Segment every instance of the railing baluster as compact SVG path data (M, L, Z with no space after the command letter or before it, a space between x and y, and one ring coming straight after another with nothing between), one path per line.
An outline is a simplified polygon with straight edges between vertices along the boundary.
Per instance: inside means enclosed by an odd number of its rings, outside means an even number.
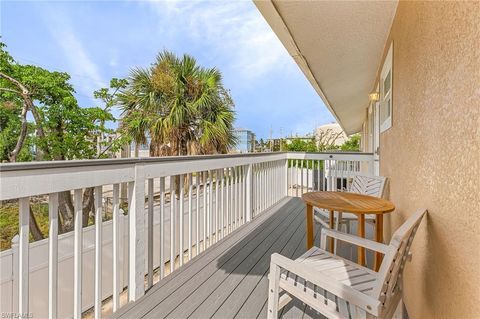
M263 163L259 163L258 166L258 213L261 213L263 209Z
M282 176L282 172L279 168L279 161L276 161L275 164L275 171L274 175L275 183L275 190L276 190L275 194L274 203L277 203L279 196L280 189L283 184Z
M113 187L112 210L113 239L113 299L112 297L113 305L113 312L117 311L120 306L120 302L119 295L121 290L120 283L120 269L121 265L120 260L121 249L120 240L120 230L119 228L120 224L119 219L124 217L120 215L120 203L119 199L120 189L120 184L114 184Z
M199 220L200 216L200 189L199 187L200 183L200 179L199 172L196 172L196 187L195 185L196 193L196 242L196 255L200 254L199 253L200 229L200 224Z
M323 180L321 180L321 161L319 160L317 160L317 191L319 191L323 190L323 187L320 186L321 185L323 186Z
M207 178L206 171L202 172L203 192L203 241L202 243L203 249L204 252L206 248L207 234L207 195L208 197L207 190Z
M256 173L256 177L257 176L256 180L257 196L256 201L257 199L257 204L256 208L257 212L255 213L259 214L261 211L261 171L262 167L260 163L259 163L255 165L257 169Z
M242 225L244 222L242 206L243 190L243 186L242 175L243 173L242 166L238 166L238 211L239 221L239 225Z
M49 318L57 318L57 299L58 277L58 208L58 193L49 194L49 240L48 238L49 246L49 286L48 291L49 297L48 310Z
M268 202L270 208L274 203L275 190L274 183L274 162L269 162L268 165L268 184L267 191L269 198Z
M208 181L209 188L208 186L209 191L208 202L208 243L210 247L213 243L213 192L213 171L208 170Z
M232 200L233 204L234 220L234 228L236 229L238 226L239 217L238 210L238 167L233 167L233 193Z
M74 319L80 319L82 316L82 268L83 252L83 218L82 195L82 189L75 189L74 192L74 261Z
M176 200L176 196L175 192L176 188L175 181L175 176L170 176L170 274L173 273L175 266L175 212L176 204L175 206Z
M183 266L184 244L184 176L183 174L179 176L179 216L178 214L179 220L179 267Z
M244 204L244 173L244 167L243 165L239 167L240 169L240 202L239 200L240 208L241 224L245 224Z
M241 222L240 209L240 168L238 165L235 169L235 173L236 175L235 179L236 189L236 197L235 201L236 211L236 228L237 226L237 229Z
M18 264L19 268L18 301L18 312L21 314L29 314L29 222L30 216L29 212L30 208L29 203L29 197L24 197L19 199L19 260Z
M240 200L241 208L242 224L245 224L246 222L245 203L245 193L246 185L245 181L246 173L246 167L242 165L241 168L241 202Z
M224 169L223 167L220 171L220 184L221 190L220 199L221 203L220 208L221 206L220 223L220 238L224 238L225 226L225 214L226 210L225 207L224 198L225 194L224 193L225 189L224 184Z
M188 176L188 260L190 261L192 258L192 200L193 182L193 178L192 173L189 173Z
M274 201L275 196L274 171L275 166L273 165L275 164L274 162L270 162L269 165L268 176L269 186L267 190L269 194L269 207L270 207L274 204L275 200Z
M263 195L263 207L262 212L264 212L268 207L268 200L267 185L268 179L267 181L268 173L268 163L263 163L263 170L262 174L263 180L263 185L262 189Z
M271 195L269 189L270 191L270 162L266 162L265 165L265 209L269 208Z
M102 232L102 222L103 213L102 204L102 186L97 186L94 193L95 209L95 280L94 315L96 319L101 318L102 298Z
M261 185L262 178L261 180L262 174L262 165L263 164L259 163L257 165L257 185L256 183L257 191L257 214L260 214L262 209L262 183Z
M153 243L154 245L153 236L153 230L154 214L153 216L154 208L154 179L148 179L148 204L147 235L147 267L148 270L147 275L147 287L149 288L153 286L153 248L154 250Z
M215 170L215 224L215 241L216 243L219 239L219 188L219 170Z
M160 259L160 279L163 279L165 275L165 177L160 177L160 253L159 251Z
M264 211L268 208L269 204L268 199L269 194L268 189L268 162L267 162L265 163L264 164L264 172L263 177L264 175L264 188L263 186L264 194L264 207L263 211Z
M232 169L234 168L228 168L228 173L227 186L228 184L227 193L227 197L228 225L228 235L233 230L232 226L233 222L232 207L233 198L232 187L233 187L232 180Z
M252 211L253 209L252 215L253 217L257 215L258 210L257 205L258 190L257 169L257 165L255 164L251 164L252 170L252 193L253 197L252 204Z
M298 180L299 182L298 170L299 172L299 163L298 159L296 159L295 168L295 173L296 179L295 177L296 187L296 197L298 197L298 193L299 187L300 186Z

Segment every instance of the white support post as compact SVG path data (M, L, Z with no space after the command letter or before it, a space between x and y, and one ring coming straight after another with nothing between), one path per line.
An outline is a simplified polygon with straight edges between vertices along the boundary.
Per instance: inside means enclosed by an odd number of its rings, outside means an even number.
M29 314L29 221L30 217L29 212L29 197L24 197L19 199L19 258L18 265L19 269L18 288L18 312L21 314Z
M135 179L132 190L131 203L129 209L129 278L129 286L128 293L129 301L135 301L144 295L144 271L145 263L144 224L145 202L145 177L143 164L135 164Z
M49 318L57 318L57 300L58 278L58 208L58 193L49 194L49 264L49 285L48 292L49 296L48 303L48 313Z

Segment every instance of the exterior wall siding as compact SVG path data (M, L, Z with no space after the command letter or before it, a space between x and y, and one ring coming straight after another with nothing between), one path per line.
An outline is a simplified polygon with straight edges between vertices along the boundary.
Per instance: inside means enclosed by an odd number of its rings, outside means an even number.
M480 2L414 2L400 1L385 48L384 58L391 41L394 41L393 62L393 122L391 128L380 134L380 173L390 178L388 196L396 205L397 209L386 221L386 239L416 208L425 207L430 212L423 224L413 246L413 262L407 265L404 281L404 300L410 318L480 318L480 78Z

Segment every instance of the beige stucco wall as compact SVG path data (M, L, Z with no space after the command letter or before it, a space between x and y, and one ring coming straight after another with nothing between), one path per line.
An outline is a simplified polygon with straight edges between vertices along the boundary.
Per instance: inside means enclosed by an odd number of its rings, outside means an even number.
M380 135L380 156L381 174L390 177L389 197L398 207L387 221L386 238L417 208L424 207L429 210L429 214L416 238L413 248L413 261L406 268L404 301L411 318L480 318L480 2L427 2L406 2L400 1L386 48L394 40L393 69L393 126Z

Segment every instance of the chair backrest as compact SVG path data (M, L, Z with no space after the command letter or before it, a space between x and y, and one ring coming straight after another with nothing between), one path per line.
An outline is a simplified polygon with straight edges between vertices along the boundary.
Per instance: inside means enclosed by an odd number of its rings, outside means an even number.
M406 262L410 257L410 250L413 239L422 220L427 211L426 209L419 209L407 219L405 223L401 227L397 229L393 235L389 245L389 250L385 255L381 266L379 270L379 281L377 287L373 292L373 296L378 298L383 304L386 312L392 305L393 301L398 299L401 295L401 280Z
M381 198L384 192L386 182L386 178L382 176L359 175L355 175L349 188L349 192L367 195L373 196Z

